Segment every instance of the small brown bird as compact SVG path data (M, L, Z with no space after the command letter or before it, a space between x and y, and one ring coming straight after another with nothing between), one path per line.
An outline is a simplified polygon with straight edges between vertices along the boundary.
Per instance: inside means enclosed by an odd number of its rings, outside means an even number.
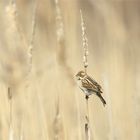
M86 95L86 99L88 99L91 94L94 94L98 96L102 102L104 106L106 105L106 101L104 99L101 94L102 92L102 87L93 79L89 76L83 71L81 71L77 73L76 76L77 82L80 88Z

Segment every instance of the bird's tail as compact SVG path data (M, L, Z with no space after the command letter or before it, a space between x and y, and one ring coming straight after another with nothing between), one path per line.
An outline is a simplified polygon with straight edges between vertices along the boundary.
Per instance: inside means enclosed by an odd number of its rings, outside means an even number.
M105 100L100 93L99 95L98 93L98 96L102 102L104 106L106 105L106 101Z

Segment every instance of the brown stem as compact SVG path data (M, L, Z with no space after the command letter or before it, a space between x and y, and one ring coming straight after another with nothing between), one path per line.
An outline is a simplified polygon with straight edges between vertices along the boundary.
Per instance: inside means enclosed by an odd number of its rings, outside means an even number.
M85 98L86 100L86 110L87 112L85 117L86 117L85 130L85 136L86 140L90 140L90 132L89 119L89 115L88 102L89 96L87 94Z
M12 94L11 87L8 87L8 93L9 107L9 128L11 126L12 122L12 99L13 95Z
M87 73L87 67L84 66L84 69L86 75Z

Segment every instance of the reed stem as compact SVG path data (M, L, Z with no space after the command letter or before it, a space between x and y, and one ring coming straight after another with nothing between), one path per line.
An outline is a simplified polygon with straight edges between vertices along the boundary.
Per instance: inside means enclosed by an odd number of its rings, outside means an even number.
M8 87L8 93L9 107L9 129L12 125L12 114L13 106L12 103L13 105L12 101L13 95L12 94L11 87Z

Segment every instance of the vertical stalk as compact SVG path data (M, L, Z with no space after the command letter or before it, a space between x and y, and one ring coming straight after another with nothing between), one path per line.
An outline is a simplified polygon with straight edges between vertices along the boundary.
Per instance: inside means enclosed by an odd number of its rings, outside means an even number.
M83 47L83 64L85 72L86 73L87 73L88 61L88 57L87 59L88 55L88 41L86 33L86 28L84 20L81 9L80 11L81 19L81 25L82 33L82 37L83 45L82 43Z
M87 56L88 58L88 41L86 33L86 28L82 13L81 9L80 11L81 19L81 25L82 33L82 37L83 45L82 43L83 47L82 45L83 49L83 64L85 73L87 74L88 61ZM90 133L90 128L89 123L90 125L89 120L89 110L88 106L89 96L87 95L85 96L86 102L86 112L85 119L86 117L85 130L85 138L86 140L90 140L91 139L90 136L91 138Z
M12 125L12 98L13 96L11 91L11 87L8 87L8 93L9 107L9 127L13 126Z
M90 127L89 123L90 125L89 120L89 114L88 101L89 98L86 94L85 100L86 98L86 116L84 117L86 117L85 130L85 138L86 140L90 140L91 139L90 134Z
M12 109L13 111L12 101L13 95L12 94L11 87L8 87L8 93L9 107L9 140L13 140L13 131L12 126L13 128L12 123L13 119L12 116L12 111L13 113Z
M37 16L38 2L38 0L34 0L34 5L32 15L32 19L31 34L31 38L29 42L28 54L29 60L29 73L33 72L32 71L32 62L33 64L32 60L33 61L32 59L33 55L32 57L33 53L34 45L35 37L36 29L35 31L36 27L37 22L36 24L36 22L37 18L36 20Z

